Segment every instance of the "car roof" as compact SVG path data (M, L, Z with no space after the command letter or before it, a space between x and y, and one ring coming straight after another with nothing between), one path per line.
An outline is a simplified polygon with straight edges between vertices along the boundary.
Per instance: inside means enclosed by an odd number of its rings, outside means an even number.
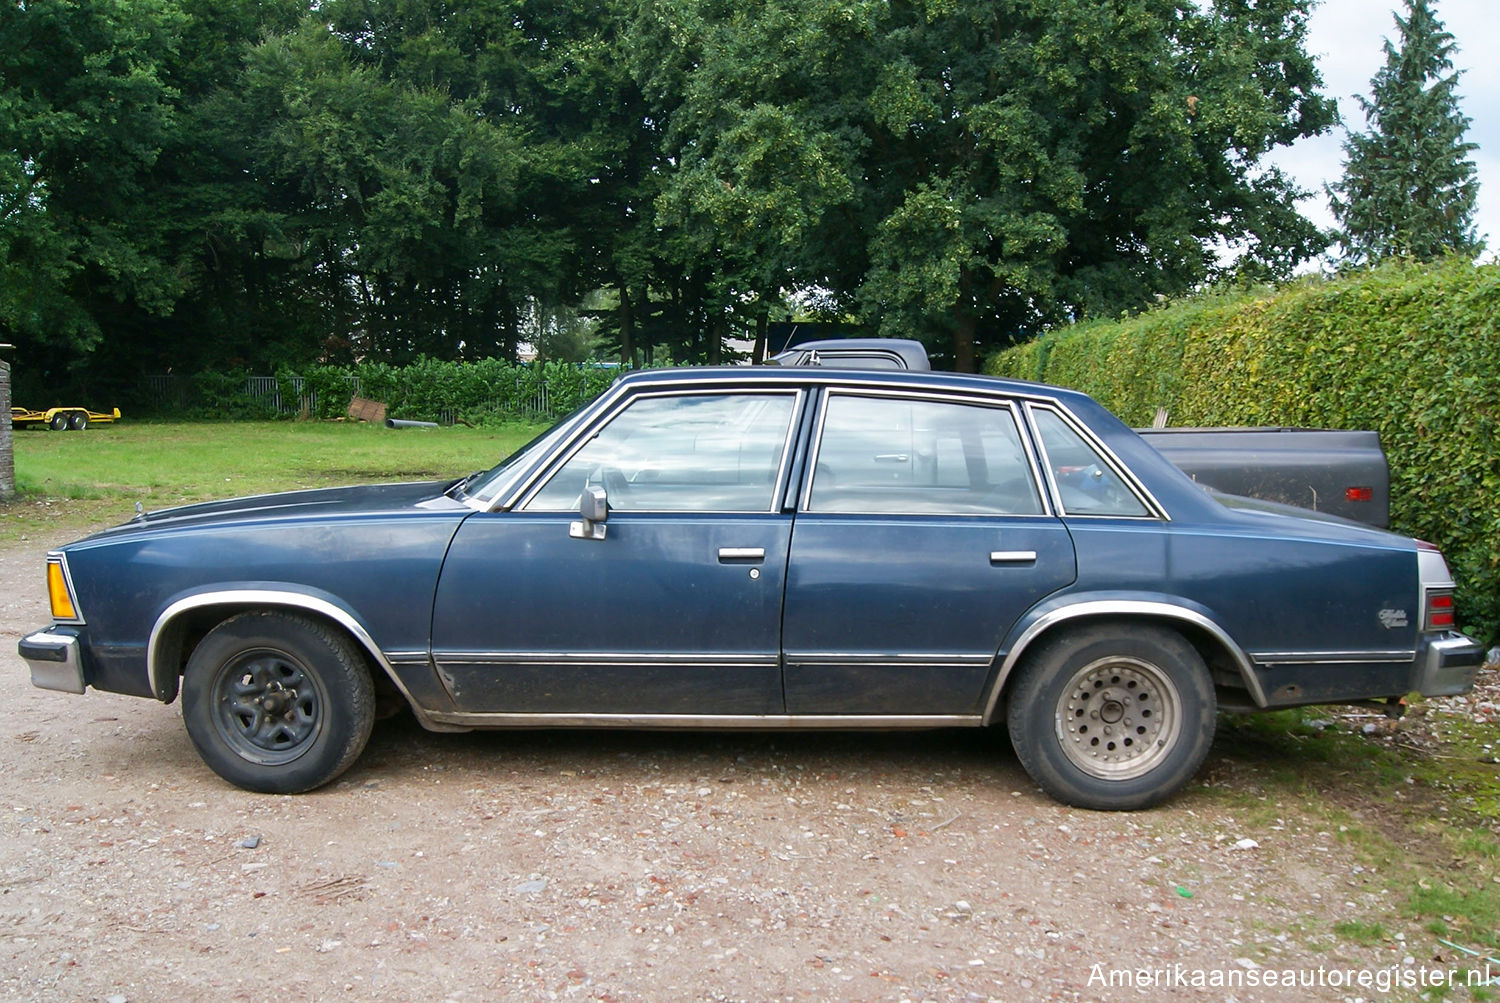
M620 377L620 384L681 385L712 383L733 383L743 386L803 385L900 387L931 390L1004 394L1034 398L1051 398L1070 404L1097 404L1087 395L1079 391L1027 381L976 374L964 374L923 370L878 370L842 369L832 366L804 367L717 366L713 367L684 367L635 371Z

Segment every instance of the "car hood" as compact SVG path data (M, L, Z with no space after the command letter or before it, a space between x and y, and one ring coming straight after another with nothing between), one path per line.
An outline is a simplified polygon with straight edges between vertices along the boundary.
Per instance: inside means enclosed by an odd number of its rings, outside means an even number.
M189 505L140 513L134 519L88 538L93 539L144 530L158 530L169 527L235 524L358 515L393 514L418 508L465 510L465 506L443 493L455 482L444 480L370 485L306 490L245 497Z

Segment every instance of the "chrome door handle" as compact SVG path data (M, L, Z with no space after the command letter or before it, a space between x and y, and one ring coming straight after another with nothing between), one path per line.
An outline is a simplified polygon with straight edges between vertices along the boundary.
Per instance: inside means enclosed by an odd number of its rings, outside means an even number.
M990 564L1023 563L1034 563L1037 558L1036 550L1028 551L992 551L989 556Z
M765 548L747 548L725 547L718 550L718 561L760 561L765 559Z

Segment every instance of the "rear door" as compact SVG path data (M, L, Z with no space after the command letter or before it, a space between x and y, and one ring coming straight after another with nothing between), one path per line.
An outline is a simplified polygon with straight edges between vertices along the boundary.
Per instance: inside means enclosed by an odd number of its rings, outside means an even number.
M1073 541L1040 489L1031 450L1011 402L975 397L948 397L888 391L835 390L824 396L792 537L782 637L787 712L792 714L976 715L1000 643L1013 623L1038 600L1075 580Z

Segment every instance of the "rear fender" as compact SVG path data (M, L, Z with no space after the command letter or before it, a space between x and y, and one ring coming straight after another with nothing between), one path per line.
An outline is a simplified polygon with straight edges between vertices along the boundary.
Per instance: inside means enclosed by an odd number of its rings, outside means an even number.
M1208 611L1177 597L1157 595L1142 596L1138 594L1126 596L1105 594L1084 598L1075 594L1039 605L1019 621L1008 638L996 677L991 684L983 715L984 724L993 723L1002 712L1001 698L1009 677L1031 646L1053 631L1095 620L1108 619L1158 624L1169 627L1188 628L1220 648L1236 672L1257 707L1267 707L1267 699L1248 656Z

